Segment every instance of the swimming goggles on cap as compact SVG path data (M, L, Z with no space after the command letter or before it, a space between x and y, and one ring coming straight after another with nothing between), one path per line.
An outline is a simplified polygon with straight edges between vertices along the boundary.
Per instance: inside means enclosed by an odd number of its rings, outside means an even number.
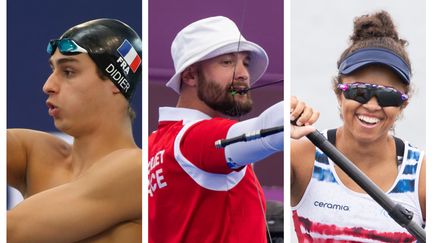
M391 87L384 86L372 84L364 83L356 82L358 83L342 84L338 84L337 88L342 91L346 99L354 100L362 104L366 104L374 95L377 99L378 103L381 107L387 107L391 106L395 107L399 107L408 99L408 95L401 92Z
M48 43L47 50L48 54L53 55L57 47L61 54L66 55L76 55L82 53L87 53L89 52L82 47L77 44L74 40L65 38L66 39L58 39L52 40Z

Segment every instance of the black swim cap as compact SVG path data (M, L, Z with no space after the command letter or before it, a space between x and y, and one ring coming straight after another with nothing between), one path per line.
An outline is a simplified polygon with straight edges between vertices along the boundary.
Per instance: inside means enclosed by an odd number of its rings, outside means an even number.
M119 20L111 19L96 19L75 26L66 31L59 39L72 39L80 46L87 50L88 54L102 73L109 77L113 83L117 86L128 101L133 94L137 83L141 81L142 69L141 65L142 47L142 43L140 38L136 32L129 26Z

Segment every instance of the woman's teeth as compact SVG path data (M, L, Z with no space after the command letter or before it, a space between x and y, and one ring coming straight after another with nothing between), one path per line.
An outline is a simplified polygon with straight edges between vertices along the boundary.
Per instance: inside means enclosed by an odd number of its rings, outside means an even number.
M363 122L370 124L375 124L379 122L380 120L380 119L373 117L371 117L363 115L359 115L356 117L359 117L357 118Z

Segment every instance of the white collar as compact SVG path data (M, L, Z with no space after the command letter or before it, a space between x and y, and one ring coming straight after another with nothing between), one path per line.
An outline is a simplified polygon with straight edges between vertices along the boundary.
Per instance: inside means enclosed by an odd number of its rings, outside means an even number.
M200 111L193 109L186 108L170 107L160 107L159 110L159 122L164 121L180 121L182 120L184 124L193 121L201 120L206 119L211 119L211 117L204 113Z

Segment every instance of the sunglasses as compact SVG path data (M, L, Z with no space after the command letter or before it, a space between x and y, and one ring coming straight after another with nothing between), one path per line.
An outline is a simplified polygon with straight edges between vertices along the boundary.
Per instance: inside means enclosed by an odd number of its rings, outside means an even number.
M76 55L82 53L89 53L85 49L77 44L74 40L64 38L66 39L58 39L52 40L48 43L47 50L48 54L53 55L57 47L61 54L66 55Z
M354 100L362 104L367 103L374 95L377 99L378 103L381 107L387 107L391 106L395 107L399 107L408 99L408 95L401 92L391 87L384 86L372 84L363 83L357 82L359 83L343 84L338 84L337 88L342 91L346 99Z

